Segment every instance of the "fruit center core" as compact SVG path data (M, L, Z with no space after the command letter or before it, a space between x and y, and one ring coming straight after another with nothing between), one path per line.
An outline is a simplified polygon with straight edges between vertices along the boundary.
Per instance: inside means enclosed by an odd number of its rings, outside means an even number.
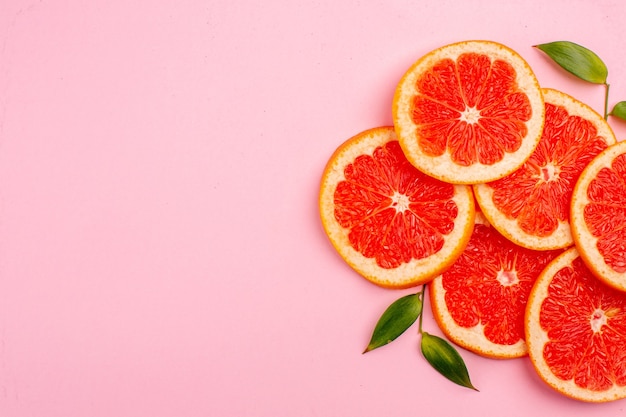
M603 325L607 324L607 316L603 310L599 308L592 313L590 320L590 323L592 330L596 333L600 331Z
M554 164L548 164L540 168L540 175L543 180L543 181L547 182L556 180L558 177L558 171Z
M395 208L397 212L403 212L409 208L409 205L410 201L408 196L404 194L402 194L396 191L394 195L391 197L392 201L392 202L391 206Z
M466 107L466 109L461 113L460 120L466 122L470 124L475 124L480 118L480 111L475 108L477 107Z
M506 286L511 286L516 284L520 281L519 280L515 271L505 270L500 270L497 275L497 279L500 283L501 285Z

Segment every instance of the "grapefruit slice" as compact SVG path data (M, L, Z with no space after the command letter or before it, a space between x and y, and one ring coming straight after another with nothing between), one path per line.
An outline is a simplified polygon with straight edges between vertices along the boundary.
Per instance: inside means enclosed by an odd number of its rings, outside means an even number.
M420 170L443 181L460 184L482 183L500 178L514 171L530 156L540 139L544 118L544 105L540 87L532 70L519 54L504 45L489 41L467 41L444 46L425 55L411 66L399 82L393 100L393 119L400 143L409 161Z
M319 206L322 224L332 244L341 256L352 268L377 285L390 288L405 288L421 284L430 280L453 262L461 254L471 235L474 218L474 202L471 187L445 183L425 175L407 161L397 140L393 127L380 127L363 132L348 140L337 149L329 160L322 177L319 199Z
M592 271L604 282L622 291L626 291L626 142L621 141L607 149L595 158L584 170L575 186L571 203L571 218L573 237L581 256Z
M480 355L493 358L502 359L522 357L527 354L524 331L524 316L527 298L536 279L545 266L562 251L535 251L520 247L507 240L488 223L481 213L476 212L476 222L472 236L464 252L453 265L429 284L431 305L435 319L447 337L458 345Z
M537 250L545 250L568 247L574 244L570 226L570 202L575 183L586 165L598 154L616 141L615 137L609 125L598 113L583 103L559 91L551 89L544 89L543 94L546 108L544 130L539 144L529 159L517 170L504 178L485 184L474 185L474 190L478 204L490 223L510 240L521 246Z
M525 329L530 359L540 378L557 391L575 399L591 402L605 402L626 397L626 294L605 285L590 272L573 246L551 262L539 276L530 294L525 319Z

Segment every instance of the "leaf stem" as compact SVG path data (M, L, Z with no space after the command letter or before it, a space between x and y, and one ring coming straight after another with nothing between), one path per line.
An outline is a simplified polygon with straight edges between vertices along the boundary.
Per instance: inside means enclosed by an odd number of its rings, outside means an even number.
M422 330L422 326L423 310L419 316L418 327L418 332L420 335L424 332ZM427 284L423 284L422 289L420 293L420 298L422 302L422 307L423 305Z
M605 94L604 113L604 119L607 120L608 120L608 105L609 91L610 85L606 82L604 83L605 87Z

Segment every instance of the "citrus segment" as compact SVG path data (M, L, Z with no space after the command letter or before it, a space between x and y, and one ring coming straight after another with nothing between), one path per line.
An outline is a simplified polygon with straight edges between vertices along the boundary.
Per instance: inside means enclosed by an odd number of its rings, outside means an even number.
M498 43L487 41L467 41L444 46L427 54L410 67L397 86L393 102L394 125L401 145L409 161L422 171L443 181L460 184L480 183L501 178L516 169L529 157L540 138L544 116L544 105L539 85L530 67L516 52Z
M593 272L606 283L622 291L626 291L626 142L618 142L597 156L584 170L575 186L571 203L571 217L573 237L581 256Z
M392 127L381 127L362 132L341 145L330 158L322 177L319 200L322 224L331 242L342 258L359 273L374 283L384 287L399 288L409 287L429 281L455 260L461 253L471 235L474 216L474 203L471 187L448 184L427 176L411 165L404 156Z
M440 327L447 337L458 345L483 356L505 359L523 356L527 354L524 331L524 315L528 295L538 275L547 264L558 255L561 251L535 251L520 247L507 240L486 222L481 213L477 212L476 222L472 236L464 252L453 265L429 284L433 314Z
M565 248L574 244L570 227L570 202L574 186L584 168L593 158L610 145L616 142L615 136L607 123L600 115L583 103L559 91L551 89L543 89L545 104L545 123L540 142L531 156L520 168L503 178L489 183L475 185L474 190L478 203L485 215L496 228L510 240L521 246L537 250Z
M580 257L577 249L573 246L549 264L539 276L530 294L525 319L525 329L530 358L539 376L554 389L568 396L579 400L593 402L604 402L626 397L626 295L604 284L593 275Z

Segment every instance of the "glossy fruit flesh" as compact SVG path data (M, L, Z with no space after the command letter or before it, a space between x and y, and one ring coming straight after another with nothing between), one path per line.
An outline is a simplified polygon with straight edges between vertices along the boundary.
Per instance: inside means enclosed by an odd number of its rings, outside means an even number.
M587 192L589 202L584 209L584 219L592 235L598 238L597 248L608 266L618 273L626 273L626 250L625 246L626 238L626 154L620 154L613 160L611 167L601 168L596 177L589 185Z
M585 266L581 258L576 256L569 267L562 268L555 274L548 288L548 295L543 301L540 311L540 326L547 334L548 340L543 349L543 356L548 366L554 375L564 381L572 380L578 387L594 391L604 391L615 385L626 386L626 298L623 293L607 287L594 277Z
M406 159L397 141L391 141L375 150L372 155L360 155L344 169L345 180L338 183L334 196L335 218L342 227L350 230L349 241L353 248L368 258L375 258L378 265L384 268L394 268L413 259L423 259L439 251L443 246L445 241L444 236L452 232L458 211L456 204L451 200L455 192L454 186L429 177L414 168Z
M524 311L531 288L540 272L560 251L534 251L517 246L506 239L491 226L476 223L472 237L461 257L442 275L442 284L446 291L445 296L446 305L454 321L461 327L471 328L480 324L483 328L484 336L491 342L502 345L512 345L524 339Z
M564 107L546 103L546 118L542 137L535 151L522 167L508 176L487 185L494 189L492 201L499 211L509 218L517 219L517 223L521 230L528 234L541 237L550 236L558 227L560 222L569 221L569 209L573 186L584 168L594 157L607 147L606 139L598 135L597 130L593 123L579 116L569 115Z
M522 140L528 133L525 123L531 118L532 110L526 94L518 91L515 83L516 71L510 64L501 60L491 60L489 56L471 52L462 54L455 61L449 58L442 59L420 77L417 82L418 95L414 99L412 110L412 120L417 125L418 143L426 155L439 156L449 151L454 162L463 166L479 163L490 165L501 160L505 153L514 152L520 148Z

